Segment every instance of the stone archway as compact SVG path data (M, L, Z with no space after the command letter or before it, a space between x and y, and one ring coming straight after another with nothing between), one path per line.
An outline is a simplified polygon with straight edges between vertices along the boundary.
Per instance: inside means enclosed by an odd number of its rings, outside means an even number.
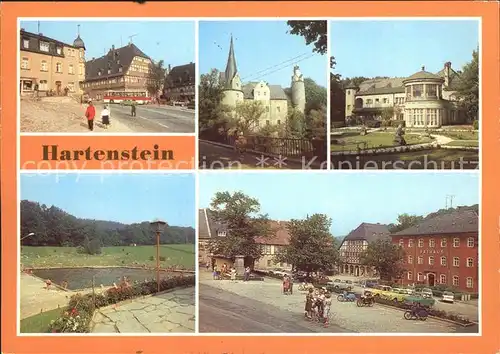
M435 286L436 276L434 273L428 273L427 276L427 282L429 287L431 287Z

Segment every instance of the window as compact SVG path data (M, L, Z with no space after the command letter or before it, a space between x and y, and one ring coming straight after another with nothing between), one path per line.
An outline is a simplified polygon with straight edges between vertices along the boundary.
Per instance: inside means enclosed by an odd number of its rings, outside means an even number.
M467 258L467 267L472 267L474 266L474 262L473 258Z
M226 235L226 231L218 231L217 234L218 237L225 237Z
M121 65L118 70L120 73L121 73L123 69Z
M68 67L68 70L69 74L74 74L74 66L70 64Z
M23 47L25 48L29 48L29 39L23 39Z
M41 60L41 69L39 70L46 72L48 71L48 66L47 61L43 60L42 62Z
M453 276L453 281L452 279L453 285L453 286L458 287L459 285L459 277L457 276Z
M419 264L423 264L423 257L421 256L419 256L417 260L418 265Z
M57 64L56 62L56 73L62 73L62 65L59 61Z
M429 247L434 248L435 246L435 241L434 239L430 239L429 242Z
M79 64L79 75L84 75L84 66L83 64Z
M40 41L39 45L40 51L46 52L50 52L49 51L50 46L48 42L46 42Z
M264 248L264 254L272 254L271 245L265 245Z
M446 259L447 258L443 256L440 258L440 262L442 266L446 266L447 264Z
M420 85L413 85L413 97L421 97L423 93L423 85L419 84Z
M266 106L266 112L269 112L269 106Z
M278 113L279 111L280 113L280 106L277 106L276 108Z
M21 69L28 70L29 70L29 59L25 57L23 57L21 63Z
M270 267L272 266L272 260L267 260L267 266Z
M467 277L466 280L466 287L469 288L473 288L473 278L471 277Z
M423 279L423 274L422 273L418 273L417 276L417 281L422 281Z
M427 114L427 124L431 126L436 126L437 124L437 109L428 109L426 110Z
M61 47L57 47L56 50L57 54L61 55L62 53L62 48Z
M413 247L413 239L409 239L408 242L408 246L409 248Z
M40 80L39 85L39 90L42 91L46 91L48 89L48 85L46 80Z
M67 86L70 92L75 92L75 86L74 82L68 82L68 85Z
M413 256L409 255L408 258L408 264L412 264L413 262Z
M454 238L453 241L453 247L456 248L460 247L460 239L458 238Z
M440 279L439 279L441 284L446 284L447 278L446 280L446 275L442 274L440 275Z
M467 239L467 247L472 248L475 246L475 242L474 238L471 237Z
M111 69L109 69L107 70L108 74L111 74Z
M447 245L447 240L446 238L442 238L441 241L441 247L446 247Z
M281 123L281 121L279 120L277 120L277 125L280 125Z
M430 265L434 265L434 256L429 256L428 263Z
M426 85L426 92L427 96L432 97L436 97L437 95L437 86L435 85Z
M266 125L270 125L270 121L268 120L266 120Z
M383 103L387 103L388 101L388 99L387 98L383 98Z
M413 275L411 271L408 271L407 275L407 279L410 280L414 279L413 278Z
M399 245L400 247L404 247L404 240L402 239L399 240Z
M424 246L424 241L423 239L419 239L418 242L418 247L421 248Z
M460 262L459 257L454 257L453 260L453 265L454 267L458 267L460 266Z

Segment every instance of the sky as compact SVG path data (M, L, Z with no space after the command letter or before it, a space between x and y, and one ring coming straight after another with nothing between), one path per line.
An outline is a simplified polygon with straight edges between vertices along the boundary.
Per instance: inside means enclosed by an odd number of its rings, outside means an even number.
M127 224L152 220L158 217L173 226L195 227L196 204L195 189L195 178L193 174L163 174L159 173L127 174L123 173L103 174L83 174L75 173L57 174L21 174L21 199L58 207L76 217L119 222Z
M86 60L103 56L113 45L117 48L127 45L129 41L128 37L137 34L131 39L135 45L155 61L164 60L165 64L175 66L195 62L195 23L191 21L107 21L40 21L40 31L38 31L37 21L22 21L20 27L29 32L36 33L40 32L46 36L71 45L77 36L78 30L77 25L80 24L80 36L86 47Z
M461 70L463 65L472 60L472 52L477 49L479 42L479 22L475 20L449 20L431 21L427 20L373 21L330 21L330 45L331 55L335 57L337 64L334 71L344 78L348 77L363 76L368 78L377 76L400 77L407 77L420 70L423 65L427 71L435 73L443 68L445 62L451 62L453 70Z
M220 71L225 71L228 56L231 33L234 38L234 50L238 71L243 82L256 81L262 80L275 85L280 85L284 88L290 87L294 64L298 64L304 77L312 78L318 85L326 87L328 75L327 70L328 61L327 56L313 53L314 45L307 46L303 37L296 35L286 34L289 28L286 21L234 21L206 22L200 21L199 26L199 42L200 74L205 74L214 68Z
M479 204L479 178L477 173L409 173L405 171L400 172L380 173L361 172L353 173L316 173L309 171L305 173L200 173L199 182L199 208L207 208L217 191L241 191L247 195L258 199L261 205L261 212L268 214L271 219L283 221L305 218L308 214L323 213L332 218L331 233L335 236L345 236L363 222L387 224L396 222L398 215L405 213L424 216L446 207L446 195L453 195L453 206Z

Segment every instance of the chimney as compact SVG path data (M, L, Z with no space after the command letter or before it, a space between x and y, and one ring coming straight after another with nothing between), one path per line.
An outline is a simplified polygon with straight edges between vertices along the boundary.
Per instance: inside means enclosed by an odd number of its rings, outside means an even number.
M171 70L171 66L169 63L168 68L169 73Z
M450 74L451 68L451 62L446 62L444 66L444 83L445 87L448 87L449 85Z
M113 44L111 49L112 49L113 52L115 50L115 46Z

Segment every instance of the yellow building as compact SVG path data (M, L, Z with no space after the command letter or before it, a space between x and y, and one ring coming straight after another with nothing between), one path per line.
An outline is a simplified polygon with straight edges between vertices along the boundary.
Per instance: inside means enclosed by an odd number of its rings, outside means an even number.
M47 37L40 33L36 34L21 29L20 34L20 84L19 88L21 95L31 95L35 94L44 95L51 95L82 94L81 85L85 77L85 47L84 43L78 34L72 45Z

